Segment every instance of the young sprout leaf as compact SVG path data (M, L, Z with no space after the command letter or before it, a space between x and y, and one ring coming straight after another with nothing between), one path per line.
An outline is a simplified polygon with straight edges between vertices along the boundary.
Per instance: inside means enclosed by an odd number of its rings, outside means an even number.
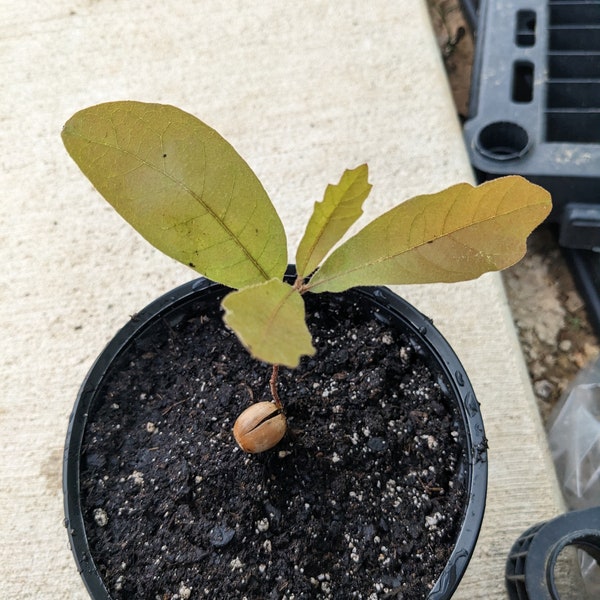
M142 236L164 253L218 282L237 288L282 276L287 266L287 246L282 223L258 178L230 144L215 131L193 116L173 106L124 101L101 104L79 111L65 125L61 135L68 152L99 192Z
M273 364L280 364L293 368L297 366L302 355L314 355L315 350L311 342L311 336L306 325L304 300L296 289L279 279L273 279L267 282L229 293L222 301L225 322L233 330L244 345L255 358Z
M303 278L309 275L319 264L350 227L362 214L362 205L372 187L368 180L368 166L364 164L354 169L345 171L337 185L330 184L326 188L323 201L315 203L313 212L297 251L296 258L296 266L299 277Z
M381 285L460 281L475 278L488 271L500 270L517 262L525 253L527 236L550 212L551 200L548 192L518 176L508 176L485 183L477 187L462 183L435 194L415 197L392 209L371 223L334 251L306 285L307 289L314 292L337 292L359 285Z

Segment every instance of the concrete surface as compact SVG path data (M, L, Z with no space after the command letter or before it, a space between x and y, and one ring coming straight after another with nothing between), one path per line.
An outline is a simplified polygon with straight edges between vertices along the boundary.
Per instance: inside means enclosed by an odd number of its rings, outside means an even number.
M132 99L173 103L197 115L228 138L258 174L282 214L292 246L296 245L313 201L321 198L325 183L336 181L344 169L368 161L374 185L367 218L416 193L431 192L472 176L427 13L425 0L330 3L325 1L284 2L198 1L60 0L17 3L0 0L1 136L0 172L2 281L1 285L0 510L0 598L81 599L87 597L73 563L63 525L60 473L63 443L68 417L80 383L95 356L121 324L156 296L195 275L145 244L98 196L67 156L60 141L61 126L74 111L105 100ZM436 322L461 357L481 401L490 445L490 481L487 513L477 551L456 598L504 599L504 560L513 541L527 527L562 511L545 441L498 275L488 275L477 281L453 286L417 286L398 290Z

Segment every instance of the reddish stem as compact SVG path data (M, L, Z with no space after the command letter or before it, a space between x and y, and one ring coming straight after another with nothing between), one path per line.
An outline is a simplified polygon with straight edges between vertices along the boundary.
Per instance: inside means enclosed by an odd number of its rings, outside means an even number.
M274 401L277 407L281 409L282 408L282 404L278 394L277 386L277 382L279 369L279 365L273 365L272 374L270 380L270 390Z

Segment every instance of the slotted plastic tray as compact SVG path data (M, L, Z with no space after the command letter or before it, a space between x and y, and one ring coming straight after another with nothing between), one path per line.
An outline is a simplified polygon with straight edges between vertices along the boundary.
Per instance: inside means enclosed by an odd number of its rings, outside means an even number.
M549 219L560 225L559 241L564 247L591 249L600 247L600 0L562 0L488 0L480 3L469 118L464 127L464 135L477 178L481 181L508 174L520 174L548 189L553 195L554 207Z

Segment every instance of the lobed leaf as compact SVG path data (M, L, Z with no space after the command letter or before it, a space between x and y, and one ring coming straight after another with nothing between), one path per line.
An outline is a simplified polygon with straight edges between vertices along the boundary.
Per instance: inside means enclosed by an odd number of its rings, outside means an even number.
M101 194L138 232L161 251L216 281L236 288L283 276L287 265L287 248L283 226L265 190L251 169L230 144L215 131L193 116L173 106L125 101L101 104L79 111L65 124L62 134L63 141L70 155Z
M525 253L527 236L550 212L551 200L548 192L518 176L508 176L485 183L477 187L462 182L436 194L419 196L406 201L378 218L333 252L305 287L313 292L340 291L359 285L381 285L442 282L453 282L475 278L488 271L500 270L517 262Z
M222 301L222 305L225 310L224 321L233 330L244 345L255 358L273 364L280 364L293 368L297 366L302 355L314 355L315 350L311 342L311 337L305 321L305 308L303 299L297 289L279 279L273 279L264 283L245 288L228 294Z
M315 203L314 209L296 253L296 266L299 277L304 278L314 271L323 259L357 219L362 215L362 204L367 197L372 187L368 180L368 166L364 164L354 169L345 171L337 185L327 185L323 201Z

